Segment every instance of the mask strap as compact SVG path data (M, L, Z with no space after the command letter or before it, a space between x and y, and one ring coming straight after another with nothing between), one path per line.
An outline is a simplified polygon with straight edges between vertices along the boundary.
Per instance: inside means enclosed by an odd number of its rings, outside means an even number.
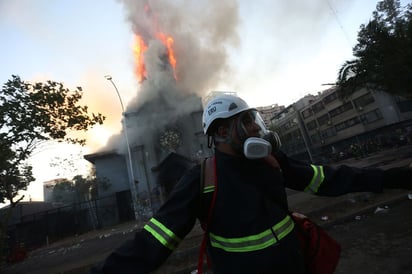
M243 154L243 143L244 141L240 137L241 142L240 144L236 144L233 142L232 135L233 131L236 130L238 134L239 133L238 126L239 128L239 123L237 123L237 127L235 129L236 118L231 121L230 130L230 139L228 143L229 143L234 151L240 154ZM239 117L237 117L238 121L240 120Z
M236 127L237 133L242 144L246 141L247 137L247 132L245 127L242 121L243 116L246 115L250 115L246 112L244 112L240 114L238 118L237 116L237 129Z
M214 137L209 135L207 137L207 144L208 148L212 148L213 143L214 141Z

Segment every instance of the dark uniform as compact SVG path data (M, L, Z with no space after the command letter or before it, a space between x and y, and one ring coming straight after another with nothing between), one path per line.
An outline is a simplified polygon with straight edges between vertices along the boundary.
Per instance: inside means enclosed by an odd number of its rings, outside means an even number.
M208 253L211 259L214 273L245 273L249 274L258 273L305 273L303 260L293 222L288 213L288 205L285 187L324 196L336 196L351 192L366 191L381 192L384 184L385 171L378 169L361 169L344 166L337 168L307 164L294 160L279 152L276 157L280 164L280 169L274 169L262 160L249 160L243 157L235 157L216 151L217 194L212 218L209 229ZM161 265L193 227L197 218L205 218L213 191L200 191L200 167L196 166L185 174L175 187L167 201L150 220L141 231L136 233L134 240L126 242L97 267L92 269L92 273L148 273Z

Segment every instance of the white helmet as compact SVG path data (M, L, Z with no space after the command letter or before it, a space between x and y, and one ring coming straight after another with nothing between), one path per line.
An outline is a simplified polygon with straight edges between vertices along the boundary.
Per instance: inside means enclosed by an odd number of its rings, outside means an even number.
M245 101L238 97L233 95L229 95L225 94L226 95L220 95L214 98L208 102L204 109L202 118L203 126L204 133L207 134L210 127L213 122L217 119L221 118L223 119L232 117L244 111L250 110L254 110L255 108L250 107Z

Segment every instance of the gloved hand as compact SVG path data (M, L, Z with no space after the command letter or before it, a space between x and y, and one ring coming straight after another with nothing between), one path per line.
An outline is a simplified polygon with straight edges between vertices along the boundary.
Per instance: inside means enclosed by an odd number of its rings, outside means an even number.
M395 188L412 189L412 164L410 164L410 165L406 167L396 168L392 168L384 171L383 180L383 187L386 188Z
M268 131L263 137L263 139L267 141L271 144L272 148L272 154L276 153L279 149L281 146L281 142L279 137L277 133L272 131Z

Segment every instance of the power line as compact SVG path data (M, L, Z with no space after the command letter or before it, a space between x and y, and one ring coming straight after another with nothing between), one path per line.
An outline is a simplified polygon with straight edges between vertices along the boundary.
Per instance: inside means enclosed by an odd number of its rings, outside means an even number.
M342 24L336 11L333 7L329 0L326 0L328 6L332 12L335 17L336 20L345 38L345 39L350 47L352 48L352 43L345 29Z

